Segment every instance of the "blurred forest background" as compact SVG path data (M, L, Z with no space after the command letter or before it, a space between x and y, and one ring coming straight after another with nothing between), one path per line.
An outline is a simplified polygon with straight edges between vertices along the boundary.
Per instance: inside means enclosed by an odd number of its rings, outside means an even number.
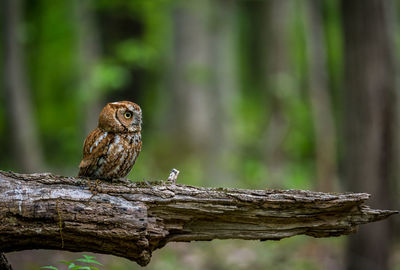
M173 167L182 171L178 182L201 186L251 188L308 189L320 191L356 191L372 193L371 206L384 209L399 209L399 110L400 0L270 0L263 1L229 0L96 0L51 1L1 0L1 32L0 55L1 65L0 120L0 169L21 172L49 172L70 176L76 176L85 137L96 126L99 112L106 103L121 100L134 101L142 107L144 117L143 134L143 150L129 178L135 181L165 179ZM400 269L399 217L394 217L389 220L363 226L355 236L326 239L297 237L276 242L222 241L170 244L154 254L148 269ZM81 254L55 251L25 251L7 254L15 269L36 269L44 265L55 265L57 260L76 258ZM105 265L104 269L140 269L135 263L120 258L97 254L97 259Z

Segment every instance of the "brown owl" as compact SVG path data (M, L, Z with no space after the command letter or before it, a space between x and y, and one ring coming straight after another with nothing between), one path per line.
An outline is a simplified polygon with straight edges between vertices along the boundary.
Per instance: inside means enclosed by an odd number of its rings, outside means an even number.
M79 177L86 177L109 180L123 178L130 172L141 150L142 145L141 136L142 110L138 105L132 102L126 101L121 101L107 104L102 110L99 117L98 127L89 134L84 143L83 158L79 166Z

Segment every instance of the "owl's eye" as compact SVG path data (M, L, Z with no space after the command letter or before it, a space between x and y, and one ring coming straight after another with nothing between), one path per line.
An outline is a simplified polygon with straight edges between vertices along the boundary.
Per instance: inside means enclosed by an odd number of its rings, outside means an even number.
M124 116L126 119L130 119L132 117L132 113L128 111L124 113Z

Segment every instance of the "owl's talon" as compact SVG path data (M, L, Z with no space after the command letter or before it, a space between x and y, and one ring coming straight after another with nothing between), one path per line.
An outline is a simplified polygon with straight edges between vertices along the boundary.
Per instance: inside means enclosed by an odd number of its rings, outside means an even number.
M130 184L131 182L129 179L125 178L115 178L117 179L112 179L113 184L114 182L117 183L121 183Z
M99 193L101 193L101 186L99 184L102 182L98 179L95 180L95 184L93 185L91 185L91 181L89 178L88 183L89 190L92 194L92 195L89 199L89 200L93 198L93 197Z

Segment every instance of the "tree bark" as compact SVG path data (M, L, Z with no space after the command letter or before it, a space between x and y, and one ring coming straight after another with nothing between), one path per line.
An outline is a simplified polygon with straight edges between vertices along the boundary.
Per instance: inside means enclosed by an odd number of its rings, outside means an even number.
M315 237L329 237L352 233L357 230L357 225L384 219L398 211L371 209L363 203L370 197L364 193L325 193L297 190L255 190L210 188L176 185L173 181L150 183L123 183L97 182L77 178L57 176L49 174L20 174L0 171L0 250L7 252L31 249L60 249L72 251L89 251L116 255L135 261L141 265L146 265L150 260L152 251L162 247L169 242L203 241L217 239L278 240L287 237L303 234Z

